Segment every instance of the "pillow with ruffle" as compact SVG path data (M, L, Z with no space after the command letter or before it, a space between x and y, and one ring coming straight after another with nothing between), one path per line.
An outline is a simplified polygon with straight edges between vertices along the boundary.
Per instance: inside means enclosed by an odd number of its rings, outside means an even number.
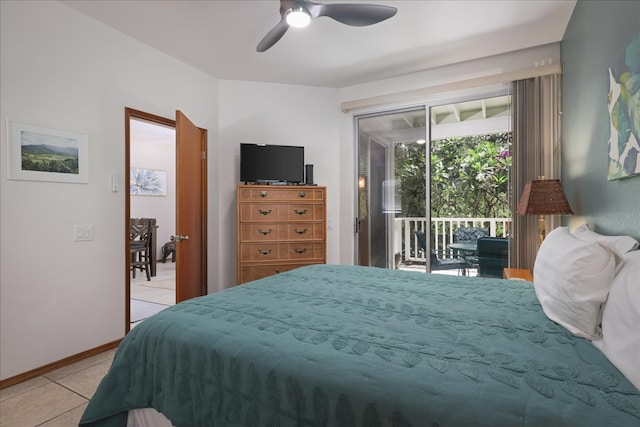
M630 236L609 236L600 234L589 229L588 224L582 224L571 232L577 238L584 241L593 241L597 242L611 250L618 258L618 262L625 254L638 248L639 242Z

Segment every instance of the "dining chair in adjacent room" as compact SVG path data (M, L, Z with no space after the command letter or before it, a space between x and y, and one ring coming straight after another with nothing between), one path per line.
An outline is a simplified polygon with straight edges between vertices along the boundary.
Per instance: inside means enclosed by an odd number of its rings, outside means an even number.
M150 245L151 224L148 219L132 218L130 221L129 243L130 255L130 262L133 278L136 278L136 270L145 271L148 282L151 280L150 267L151 260L150 253L151 250Z

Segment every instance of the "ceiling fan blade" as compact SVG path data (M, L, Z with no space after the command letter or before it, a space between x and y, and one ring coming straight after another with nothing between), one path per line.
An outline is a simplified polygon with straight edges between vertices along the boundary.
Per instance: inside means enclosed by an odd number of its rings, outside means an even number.
M289 25L287 24L285 16L282 16L280 22L267 33L257 46L257 52L263 52L271 47L281 39L288 29Z
M375 24L383 21L394 16L397 12L397 8L383 5L367 4L324 4L312 3L314 11L313 15L318 16L326 16L347 25L360 27Z

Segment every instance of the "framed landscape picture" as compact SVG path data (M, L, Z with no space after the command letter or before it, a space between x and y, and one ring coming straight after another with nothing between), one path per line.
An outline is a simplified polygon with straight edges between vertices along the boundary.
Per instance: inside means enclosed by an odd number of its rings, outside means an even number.
M8 178L18 180L44 181L74 183L88 183L88 134L56 129L15 121L8 121L9 132L8 149Z

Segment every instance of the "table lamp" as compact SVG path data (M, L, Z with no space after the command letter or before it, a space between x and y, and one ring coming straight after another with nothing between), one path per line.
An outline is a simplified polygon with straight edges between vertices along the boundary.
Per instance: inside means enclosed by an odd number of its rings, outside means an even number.
M546 180L543 178L538 180L533 180L526 183L516 211L517 215L539 215L539 230L540 244L544 239L546 234L544 222L544 215L572 215L573 212L568 202L559 179L554 179Z

